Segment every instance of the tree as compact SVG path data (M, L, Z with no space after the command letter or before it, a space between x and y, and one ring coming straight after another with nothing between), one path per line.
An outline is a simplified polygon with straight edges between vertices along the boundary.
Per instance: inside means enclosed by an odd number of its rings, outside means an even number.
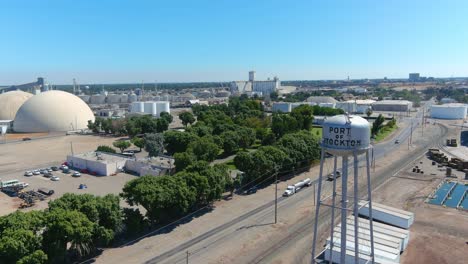
M116 151L111 147L103 145L100 145L96 150L96 151L101 152L112 153L116 153Z
M174 153L178 153L186 151L189 144L197 139L197 137L195 134L188 132L183 132L172 130L164 132L164 145L166 150L169 155L174 155Z
M186 128L188 124L193 124L195 122L195 118L193 114L189 112L185 111L179 114L179 118L182 122L182 123Z
M85 214L77 211L72 211L60 209L56 209L48 212L47 215L46 227L43 235L44 243L43 243L45 251L52 261L63 263L66 262L66 254L68 245L70 245L70 250L78 256L83 256L89 254L93 249L93 238L95 234L95 224L88 219Z
M276 137L279 138L285 134L288 133L296 131L301 128L300 127L296 119L288 114L278 113L274 113L273 115L271 128Z
M0 262L4 261L7 263L15 262L19 259L32 253L41 247L41 238L34 233L30 230L20 229L9 229L1 233L0 244Z
M222 132L221 137L223 142L223 146L224 154L226 155L230 155L237 152L239 148L240 135L233 131L227 131L223 133Z
M191 152L186 151L188 152L175 153L174 156L174 160L175 158L174 164L176 168L177 171L181 171L185 169L187 167L192 164L196 161L196 159L195 155Z
M374 137L380 131L383 126L383 124L385 121L385 119L382 114L379 114L379 115L373 123L372 126L371 131L371 133Z
M31 254L24 257L17 261L17 264L43 264L47 263L48 259L48 256L41 250L36 250Z
M166 120L168 124L172 123L173 119L172 115L170 113L166 112L161 112L160 114L160 118Z
M254 143L256 138L255 135L255 130L251 128L248 128L242 127L236 131L239 137L238 146L244 149L245 149L249 147Z
M207 177L201 175L197 172L188 172L184 170L174 175L174 177L178 177L184 181L187 185L195 194L196 200L196 205L198 206L207 204L208 202L209 193L210 185Z
M112 133L112 120L108 118L106 119L102 119L101 122L101 128L104 132L108 134Z
M198 160L202 160L210 162L217 158L218 155L220 150L217 144L216 145L213 141L206 137L202 137L204 138L199 138L193 142L189 144L188 149L194 154L197 159Z
M121 196L132 206L136 205L140 205L146 209L146 216L150 219L151 223L164 223L183 215L192 207L195 201L196 197L195 193L189 188L183 180L177 177L169 176L161 176L157 177L151 176L143 176L127 182L123 189Z
M371 108L369 107L368 109L367 107L366 114L368 118L372 115L373 112Z
M292 116L297 120L298 126L302 129L309 130L312 125L312 122L314 118L313 113L313 107L309 105L300 105L292 110L291 115Z
M137 209L129 208L123 208L124 222L127 234L136 234L140 233L145 230L148 226L148 224L138 208Z
M150 157L155 157L162 153L164 149L164 138L162 134L158 133L152 133L150 134L146 134L145 137L145 149Z
M131 141L133 145L134 145L139 148L139 149L141 153L142 148L145 146L145 142L144 138L134 137Z
M123 153L125 149L129 148L131 145L131 143L125 140L118 140L113 142L113 146L119 149L120 149L121 153Z

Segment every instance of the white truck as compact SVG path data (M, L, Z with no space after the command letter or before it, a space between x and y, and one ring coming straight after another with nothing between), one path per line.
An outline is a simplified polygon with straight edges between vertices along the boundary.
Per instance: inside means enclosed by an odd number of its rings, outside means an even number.
M309 178L306 179L297 183L293 185L288 186L284 193L283 192L283 196L290 196L297 192L302 188L310 186L312 183L311 179Z

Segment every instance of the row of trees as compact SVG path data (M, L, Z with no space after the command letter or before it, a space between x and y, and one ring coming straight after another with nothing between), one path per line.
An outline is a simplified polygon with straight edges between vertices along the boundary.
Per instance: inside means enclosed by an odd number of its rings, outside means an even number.
M107 195L103 197L99 197L88 194L79 195L75 194L66 194L59 199L49 202L49 207L46 211L16 212L0 218L0 263L70 263L72 259L88 255L99 247L109 245L116 235L123 232L126 220L123 212L119 205L119 197L114 195Z
M148 176L144 176L134 180L129 181L125 186L121 195L130 205L138 205L144 207L147 211L146 216L152 225L166 223L176 219L209 203L220 198L223 192L232 187L232 181L227 172L227 167L223 165L208 166L210 165L203 161L199 161L172 176L162 176L158 177Z
M385 120L384 116L381 114L380 114L373 123L371 129L371 136L375 137L378 133L385 129L387 129L394 128L396 125L396 120L397 119L393 118L385 124L384 125Z

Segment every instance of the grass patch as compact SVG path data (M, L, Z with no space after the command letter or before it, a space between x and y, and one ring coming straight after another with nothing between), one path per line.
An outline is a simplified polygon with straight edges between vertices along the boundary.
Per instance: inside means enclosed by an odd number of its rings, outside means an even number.
M222 164L228 165L227 166L228 168L232 170L237 170L237 168L234 163L234 160L231 160L225 163Z
M375 137L375 142L378 142L383 140L384 139L397 129L399 127L396 125L392 127L384 126Z

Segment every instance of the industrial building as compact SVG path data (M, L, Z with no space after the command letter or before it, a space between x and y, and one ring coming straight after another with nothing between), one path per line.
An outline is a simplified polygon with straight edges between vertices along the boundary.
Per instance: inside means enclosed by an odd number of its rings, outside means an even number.
M115 174L119 172L124 168L126 163L129 158L124 156L115 154L100 152L89 152L83 154L67 155L67 162L70 167L76 169L89 171L89 173L101 176L109 176Z
M30 132L70 131L86 129L89 121L95 121L94 115L90 108L79 97L67 92L54 90L41 93L32 97L23 104L17 111L13 124L13 130L17 132L32 133Z
M367 109L372 109L372 105L377 101L370 99L365 99L361 100L349 100L345 102L351 103L355 103L356 105L356 113L363 114L364 114L369 110Z
M17 91L12 91L0 94L0 120L13 120L18 110L27 100L33 96L31 93L27 93L19 90Z
M286 113L290 112L296 108L297 107L303 105L308 105L313 106L318 104L311 102L299 102L295 103L285 102L274 102L272 106L272 112L281 112Z
M156 117L160 117L160 113L165 112L170 113L170 103L167 101L149 101L147 102L135 102L130 105L130 113L136 113L149 114Z
M273 93L279 89L281 85L281 83L278 77L274 77L272 81L269 79L265 81L257 81L255 78L255 71L249 71L249 81L235 81L231 82L230 86L232 94L239 94L250 93L260 95L260 96Z
M420 79L420 74L418 73L409 73L409 81L419 81Z
M335 108L337 102L333 97L325 96L312 96L308 98L307 97L306 102L313 103L322 107L328 107Z
M431 108L431 118L448 119L462 119L466 118L467 112L467 105L463 104L446 104L442 105L432 105Z
M454 99L450 98L443 98L439 101L443 104L456 103L458 102Z
M372 110L377 111L389 111L406 112L411 110L413 106L413 103L409 101L405 100L381 100L383 101L378 101L373 103L372 106Z
M125 170L136 174L140 176L150 175L155 176L159 176L167 174L171 172L175 168L174 163L174 158L167 156L161 156L155 157L151 157L140 159L135 160L131 159L127 160L125 164Z
M349 113L356 113L357 111L357 104L353 101L348 101L344 102L337 102L336 104L336 108L338 109L342 109L344 112Z

